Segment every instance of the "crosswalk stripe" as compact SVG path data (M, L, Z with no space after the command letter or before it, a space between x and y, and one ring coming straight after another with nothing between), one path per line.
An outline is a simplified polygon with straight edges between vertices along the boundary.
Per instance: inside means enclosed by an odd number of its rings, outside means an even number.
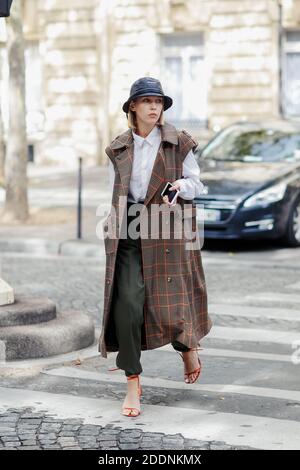
M260 294L246 295L242 297L244 304L244 306L246 302L250 303L246 306L256 307L261 306L255 304L262 304L261 307L267 307L267 302L279 303L279 302L292 304L296 304L296 306L292 305L289 305L289 309L293 312L299 313L299 308L298 304L300 303L300 296L296 296L291 294L285 294L286 298L282 295L284 294L262 293ZM234 305L241 306L241 296L231 295L229 293L225 295L220 293L215 293L213 299L215 304Z
M204 265L222 265L222 269L223 268L230 271L243 268L243 269L256 268L260 266L268 268L274 268L283 270L290 269L292 266L293 271L298 270L300 265L296 263L294 258L284 258L284 265L281 259L244 259L240 257L229 256L221 258L219 252L217 257L210 254L206 254L206 252L202 252L202 260Z
M231 327L214 326L206 337L212 339L218 339L236 341L257 341L267 343L272 343L290 345L295 341L300 341L300 333L292 331L286 331L266 329L249 328Z
M92 424L104 426L109 425L114 425L128 429L140 429L144 432L160 432L166 434L177 434L179 429L184 438L194 439L206 441L225 441L227 445L240 446L248 446L260 449L276 449L281 450L300 449L300 423L290 420L261 417L243 414L214 412L210 410L202 410L189 408L142 404L140 417L129 419L121 414L121 403L115 400L80 397L67 394L54 394L46 392L22 389L17 389L0 387L0 411L4 412L7 408L26 407L33 407L37 412L47 410L47 414L55 415L59 419L77 418L83 420L84 424Z
M221 384L203 384L195 383L192 386L183 382L180 382L153 377L147 377L142 374L142 384L148 386L160 388L177 389L193 391L204 391L216 393L226 393L244 395L249 395L257 397L265 397L279 399L298 401L300 402L300 391L277 389L262 387L257 387L241 385ZM124 371L115 371L106 373L88 371L70 367L62 367L60 368L52 369L43 371L43 373L47 375L74 378L85 380L102 381L112 383L125 383Z
M200 351L200 355L209 356L224 357L239 358L259 360L262 360L278 362L286 362L291 363L291 354L282 354L262 353L247 351L234 350L217 348L209 348L207 347ZM159 348L161 351L165 351L169 352L174 351L173 347L169 344Z
M246 301L253 301L253 300L261 302L274 302L295 303L299 303L300 305L300 295L287 293L267 292L259 292L261 293L250 294L252 295L247 295L244 297Z
M275 319L283 320L300 321L299 311L288 309L281 308L261 307L254 306L236 305L232 305L221 303L209 303L209 313L220 315L229 316L260 318L263 322L264 319Z
M300 282L296 282L296 283L285 286L285 288L292 289L296 289L300 290Z

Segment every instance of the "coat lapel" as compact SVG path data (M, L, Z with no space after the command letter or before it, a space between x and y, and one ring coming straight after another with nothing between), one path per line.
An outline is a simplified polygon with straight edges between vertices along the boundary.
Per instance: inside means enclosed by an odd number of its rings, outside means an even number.
M122 151L115 156L115 162L119 172L122 186L123 188L123 195L127 195L129 186L132 168L133 154L133 150L134 146L132 134L130 129L125 132L116 138L110 145L111 149L116 150L120 150Z
M152 171L147 191L144 202L144 205L147 205L155 194L157 190L161 184L164 180L165 170L165 166L163 146L161 141L156 158L154 162Z
M164 150L165 142L168 142L174 145L178 145L178 137L177 132L175 127L167 123L161 126L161 144L158 151L153 167L146 196L145 198L144 205L147 205L153 197L158 189L164 181L165 177L165 173L166 163L165 154Z

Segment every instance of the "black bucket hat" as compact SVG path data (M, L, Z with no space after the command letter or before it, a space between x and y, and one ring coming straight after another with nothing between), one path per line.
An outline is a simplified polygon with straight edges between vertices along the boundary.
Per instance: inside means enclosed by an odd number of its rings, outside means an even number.
M134 82L131 87L130 92L130 96L127 101L123 104L122 109L127 115L129 111L129 105L132 100L138 97L145 96L160 96L164 98L164 110L166 110L172 106L173 102L172 98L164 94L160 81L154 78L150 77L142 77Z

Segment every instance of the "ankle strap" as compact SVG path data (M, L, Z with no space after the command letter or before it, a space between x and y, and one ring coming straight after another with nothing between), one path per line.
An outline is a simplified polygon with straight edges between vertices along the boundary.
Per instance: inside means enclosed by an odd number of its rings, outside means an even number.
M127 380L132 380L139 377L139 375L137 374L135 375L127 376Z

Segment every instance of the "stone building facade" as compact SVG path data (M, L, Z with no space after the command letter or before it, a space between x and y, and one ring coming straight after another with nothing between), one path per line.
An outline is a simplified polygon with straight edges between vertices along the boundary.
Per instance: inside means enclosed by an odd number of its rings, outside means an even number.
M174 97L174 106L166 112L166 119L180 128L187 128L202 144L218 130L235 121L284 117L300 118L300 0L152 0L25 0L24 5L24 31L26 40L28 136L34 150L34 161L69 166L75 165L78 155L83 156L88 164L103 163L106 159L103 150L113 137L127 128L126 116L121 110L122 103L127 99L131 83L139 77L150 75L161 79L165 92ZM2 49L2 71L1 94L2 107L5 116L5 31L0 28L0 45Z

